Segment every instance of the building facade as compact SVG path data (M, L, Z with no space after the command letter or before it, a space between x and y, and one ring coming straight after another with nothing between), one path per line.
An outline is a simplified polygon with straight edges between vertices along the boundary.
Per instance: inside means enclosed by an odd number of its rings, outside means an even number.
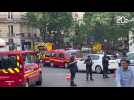
M24 17L27 12L0 12L0 38L1 38L7 42L7 46L6 49L10 49L10 47L14 44L16 47L16 49L21 50L24 48L24 44L28 43L26 42L32 43L33 36L38 36L39 34L39 30L28 25L26 20L24 18L26 17ZM36 34L38 35L35 35Z
M129 31L129 52L133 52L134 50L134 33L131 31Z
M83 23L83 17L85 13L86 12L72 12L72 16L74 20L75 21L79 22L79 24Z

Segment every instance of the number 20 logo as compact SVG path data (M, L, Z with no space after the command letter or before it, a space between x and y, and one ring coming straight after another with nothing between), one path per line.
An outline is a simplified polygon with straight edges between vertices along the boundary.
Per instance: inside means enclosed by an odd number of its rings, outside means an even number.
M121 24L123 24L128 23L128 19L124 16L117 16L116 21L116 23Z

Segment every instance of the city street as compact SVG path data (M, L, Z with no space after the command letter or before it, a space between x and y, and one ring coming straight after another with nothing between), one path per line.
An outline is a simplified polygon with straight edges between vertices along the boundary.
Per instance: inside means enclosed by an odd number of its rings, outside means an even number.
M43 69L43 85L42 83L41 87L70 87L69 81L67 80L66 79L66 75L68 71L68 69L59 68L55 68L45 67ZM77 85L77 87L114 87L116 86L114 81L113 74L108 75L111 77L107 79L103 79L101 74L93 74L94 80L95 81L90 81L89 79L88 83L85 78L85 74L84 72L81 72L77 73L75 81Z
M126 12L63 12L1 12L0 15L0 87L7 86L11 87L22 86L29 87L35 84L37 85L33 87L70 87L70 80L67 79L67 75L70 74L69 68L72 74L72 80L74 75L78 68L79 71L88 69L87 71L91 70L97 73L93 73L93 77L94 81L91 80L87 81L85 72L77 72L75 78L74 83L71 79L71 86L84 87L116 87L116 81L121 87L125 86L129 86L133 85L134 77L134 28L132 22L134 17L134 13ZM102 71L104 74L109 73L109 78L103 78ZM115 75L109 72L115 71L117 69L116 78L117 79L115 82ZM42 64L47 64L50 66L44 66L41 71ZM57 68L53 66L61 67L60 66L65 68ZM130 64L132 68L129 69Z

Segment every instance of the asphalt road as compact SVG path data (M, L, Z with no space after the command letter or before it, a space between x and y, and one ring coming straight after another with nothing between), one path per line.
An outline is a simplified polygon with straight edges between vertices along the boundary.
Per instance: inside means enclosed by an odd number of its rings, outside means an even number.
M66 81L66 75L69 71L68 69L60 68L56 68L44 67L43 70L43 82L41 86L42 87L70 87L70 83L67 79ZM113 74L109 74L110 78L104 79L102 78L102 74L93 74L94 81L86 81L86 74L84 72L80 72L76 74L75 82L77 85L77 87L116 87L114 79Z

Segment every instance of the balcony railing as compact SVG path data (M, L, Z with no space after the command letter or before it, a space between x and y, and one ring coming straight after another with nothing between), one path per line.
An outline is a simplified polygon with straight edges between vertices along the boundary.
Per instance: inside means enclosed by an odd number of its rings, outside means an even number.
M20 22L18 23L23 22L27 22L26 18L22 17L18 18L20 17L16 18L11 18L13 19L5 18L0 18L0 22L3 23L7 23L5 22L10 23L16 23Z

